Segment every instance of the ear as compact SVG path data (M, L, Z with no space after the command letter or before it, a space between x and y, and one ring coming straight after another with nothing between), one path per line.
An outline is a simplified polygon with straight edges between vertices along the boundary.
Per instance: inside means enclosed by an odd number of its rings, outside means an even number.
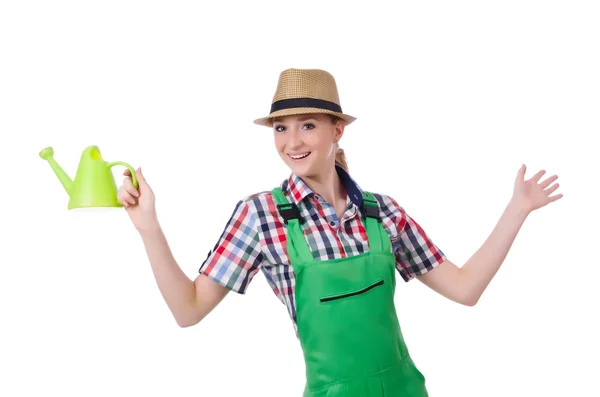
M344 120L340 119L336 122L336 125L334 129L334 142L339 142L343 135L344 134L345 124Z

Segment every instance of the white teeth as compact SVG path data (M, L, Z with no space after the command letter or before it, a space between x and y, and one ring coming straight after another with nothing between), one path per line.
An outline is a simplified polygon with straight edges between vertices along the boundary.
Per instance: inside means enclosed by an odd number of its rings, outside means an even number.
M311 153L309 152L306 153L301 155L295 156L291 155L289 156L293 158L294 159L298 159L303 158L309 155Z

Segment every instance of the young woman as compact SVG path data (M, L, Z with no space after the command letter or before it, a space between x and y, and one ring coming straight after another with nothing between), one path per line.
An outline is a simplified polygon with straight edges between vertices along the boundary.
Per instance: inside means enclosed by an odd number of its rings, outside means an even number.
M278 299L286 305L304 353L306 372L305 397L428 396L424 377L411 358L403 339L393 300L397 271L405 281L416 278L443 296L463 305L474 306L501 265L521 226L530 212L560 198L561 194L550 196L558 187L555 175L540 182L544 170L524 181L525 165L518 170L512 197L494 230L480 249L461 268L451 262L418 225L392 197L363 190L350 175L343 150L338 145L346 126L356 119L342 112L334 77L325 71L314 69L289 69L281 72L269 115L254 122L272 128L277 152L291 171L291 175L272 190L252 194L239 201L221 236L200 268L198 277L193 281L186 276L175 261L157 219L152 191L140 169L136 171L140 186L134 190L128 172L118 196L142 238L159 288L178 324L183 327L197 324L219 304L230 290L244 294L255 273L262 271Z

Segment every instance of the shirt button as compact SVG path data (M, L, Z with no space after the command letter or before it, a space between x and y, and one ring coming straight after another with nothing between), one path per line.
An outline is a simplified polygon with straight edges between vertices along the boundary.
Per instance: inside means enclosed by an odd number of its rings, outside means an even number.
M336 224L336 222L335 221L331 221L330 224L331 226L335 226Z
M320 196L316 195L314 197L316 201L317 199L317 201L321 199L318 197Z

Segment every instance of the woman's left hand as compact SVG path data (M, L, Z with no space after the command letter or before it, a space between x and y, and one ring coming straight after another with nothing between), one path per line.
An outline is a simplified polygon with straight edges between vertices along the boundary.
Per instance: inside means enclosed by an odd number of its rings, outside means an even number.
M563 197L562 193L550 197L550 195L559 187L558 183L551 184L558 179L557 174L540 181L541 177L547 172L544 170L539 171L528 180L524 180L526 169L525 163L523 164L517 174L514 186L514 191L511 203L526 214L528 214L535 210L540 208Z

